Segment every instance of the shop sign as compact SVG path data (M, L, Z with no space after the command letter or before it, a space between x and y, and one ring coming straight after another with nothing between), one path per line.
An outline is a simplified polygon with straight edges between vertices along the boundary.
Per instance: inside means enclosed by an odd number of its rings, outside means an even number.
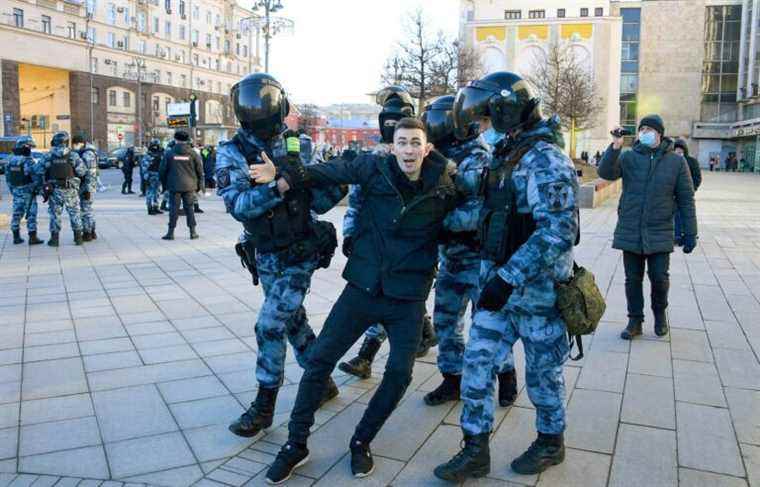
M760 125L756 126L741 127L735 130L735 137L748 137L753 136L760 135Z

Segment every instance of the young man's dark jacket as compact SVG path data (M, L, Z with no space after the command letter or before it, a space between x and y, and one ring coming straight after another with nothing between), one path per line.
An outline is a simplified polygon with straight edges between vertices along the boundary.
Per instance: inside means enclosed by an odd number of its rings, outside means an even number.
M701 169L698 160L690 155L687 147L685 143L680 143L676 142L676 146L682 148L684 152L684 158L686 159L690 172L693 184L694 192L698 189L701 184L702 180Z
M614 233L613 248L645 255L673 251L674 241L674 228L673 215L677 205L683 219L683 234L697 237L697 225L692 178L686 160L672 151L672 140L665 138L659 147L652 149L636 141L632 149L621 153L610 145L604 154L598 168L599 176L610 181L622 178L623 188L618 207L618 222Z
M457 205L456 188L446 170L446 159L433 150L423 163L420 181L412 182L401 172L394 155L381 156L370 154L362 154L350 161L338 159L325 163L306 167L308 184L319 186L342 184L360 184L364 200L361 217L353 234L353 248L342 276L350 283L372 294L380 294L400 300L425 300L431 288L438 258L438 238L446 214Z
M204 179L203 166L201 158L188 144L177 142L171 149L167 150L159 168L159 176L164 188L171 192L194 192L202 190Z

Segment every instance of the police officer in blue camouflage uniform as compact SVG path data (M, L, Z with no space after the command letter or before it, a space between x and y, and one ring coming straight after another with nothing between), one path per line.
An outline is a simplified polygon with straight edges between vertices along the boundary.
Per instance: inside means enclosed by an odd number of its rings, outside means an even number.
M471 83L457 94L454 110L455 127L460 134L476 123L485 126L490 122L495 130L508 135L504 143L497 146L485 184L484 205L481 220L482 274L485 278L465 352L462 385L464 447L451 461L437 467L434 472L440 479L461 482L470 477L482 477L490 472L489 436L493 426L493 387L495 366L518 339L522 340L525 351L527 392L536 410L537 438L526 451L511 463L512 470L520 474L536 474L564 460L565 392L562 368L569 354L566 326L556 307L555 282L570 279L573 265L573 248L578 232L577 203L578 182L573 164L560 150L561 138L558 119L544 119L540 110L540 102L529 83L513 73L497 72Z
M43 243L37 236L37 207L36 194L38 190L38 186L35 181L34 170L35 161L31 155L31 149L35 147L34 140L28 136L22 136L16 142L13 149L13 155L9 157L6 169L6 181L13 198L13 207L11 223L14 244L19 244L24 242L20 235L20 226L21 218L26 214L29 245L33 245Z
M452 113L455 96L447 95L433 100L422 115L429 141L446 157L457 164L457 173L455 181L461 193L468 197L446 217L446 230L440 242L438 271L435 287L435 301L433 322L439 346L437 361L438 367L443 377L443 382L424 397L425 403L432 406L459 400L465 343L463 335L464 317L468 303L474 308L479 298L480 252L477 232L482 203L479 193L485 168L491 165L491 150L479 136L479 127L470 127L461 141L455 137ZM512 405L517 397L517 385L512 352L508 351L496 368L499 382L499 403L503 408Z
M376 103L383 108L378 116L381 137L381 141L373 148L372 154L379 156L387 156L390 152L396 123L404 117L415 117L414 103L409 93L404 88L397 86L389 86L376 93ZM371 378L371 365L383 342L388 338L382 324L376 324L369 327L365 333L365 338L356 357L339 364L339 370L363 379ZM363 198L359 185L352 185L349 190L348 205L343 222L343 240L342 251L347 258L352 250L354 233L363 203ZM423 333L417 354L418 358L426 355L430 348L436 345L437 341L429 315L425 314L423 324Z
M164 155L164 151L158 139L152 139L148 146L148 150L141 160L141 171L145 174L146 182L146 205L148 215L164 214L159 208L159 188L160 184L159 171L160 165Z
M93 197L97 190L98 167L97 166L97 155L94 146L85 142L84 138L80 135L75 135L72 139L72 146L84 163L86 167L86 173L80 179L79 195L81 216L83 231L82 238L85 242L97 239L96 229L96 223L93 212Z
M330 190L331 198L308 190L290 191L283 196L274 184L258 184L251 179L249 166L263 163L262 152L273 160L282 174L300 165L298 136L287 139L294 149L286 151L282 134L285 130L284 120L290 108L283 87L271 76L265 73L255 73L245 77L232 88L231 95L236 116L242 127L231 140L220 144L217 152L216 175L219 196L223 197L228 212L243 225L247 266L261 281L265 297L255 327L258 348L256 374L259 387L255 401L229 428L236 435L250 437L271 426L278 389L283 383L286 353L286 339L292 344L298 363L303 367L316 336L309 325L303 302L309 289L312 275L320 265L318 252L307 250L313 247L315 225L327 222L315 222L311 212L324 213L340 201L346 192ZM338 395L337 385L330 378L323 402Z
M51 150L45 157L41 167L44 173L43 193L47 196L49 206L50 226L51 237L47 245L54 246L59 246L59 235L61 228L62 210L66 208L74 235L75 244L80 246L83 242L82 226L79 196L80 178L84 177L88 169L76 152L69 150L69 136L67 132L63 131L55 133L51 140Z

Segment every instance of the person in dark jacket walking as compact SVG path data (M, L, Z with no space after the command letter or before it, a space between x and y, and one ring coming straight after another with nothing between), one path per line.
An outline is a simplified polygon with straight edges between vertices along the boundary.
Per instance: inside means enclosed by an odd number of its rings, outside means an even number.
M701 184L702 180L701 169L697 160L697 159L689 155L688 148L685 140L679 138L674 141L674 151L675 153L684 157L687 162L692 180L695 193ZM680 211L676 210L674 217L674 230L675 246L683 246L683 241L684 235L682 222L683 218L681 215Z
M122 184L122 194L135 194L132 190L133 178L133 171L135 164L135 151L134 147L129 147L125 153L122 169L124 180Z
M159 169L159 176L163 186L169 191L169 207L170 213L168 230L166 235L161 238L165 240L173 240L178 216L178 211L181 201L184 208L191 239L197 239L195 214L193 200L195 193L202 191L204 174L201 157L191 148L189 135L186 131L178 130L174 136L176 142L172 149L167 151Z
M338 160L305 167L305 178L288 175L275 180L279 192L308 183L319 185L360 184L365 199L358 230L354 235L353 248L342 276L349 282L332 309L318 338L314 343L307 367L301 380L289 426L289 438L266 474L270 483L280 483L289 478L293 470L308 459L307 441L317 408L328 380L338 361L372 323L382 323L387 333L391 348L383 378L350 442L352 472L357 477L367 476L373 471L374 465L369 446L404 394L410 382L415 355L421 335L425 303L433 282L438 255L437 242L447 214L457 204L455 187L449 173L449 161L432 149L427 140L423 124L418 119L406 118L398 122L395 130L393 155L361 154L352 161ZM275 178L273 165L253 165L251 172L254 179L262 183Z
M598 170L599 177L612 181L623 178L623 190L618 207L618 222L614 233L613 248L622 250L626 279L625 283L629 322L620 337L627 340L642 334L643 310L644 301L642 284L645 266L651 283L651 305L654 316L654 330L656 335L665 336L669 330L666 312L668 303L670 254L674 247L674 231L673 216L677 208L683 219L683 251L687 254L691 253L697 245L697 226L693 182L686 159L672 151L672 142L664 136L664 123L659 115L649 115L640 120L637 139L632 149L621 153L624 138L613 135L613 141L604 154Z

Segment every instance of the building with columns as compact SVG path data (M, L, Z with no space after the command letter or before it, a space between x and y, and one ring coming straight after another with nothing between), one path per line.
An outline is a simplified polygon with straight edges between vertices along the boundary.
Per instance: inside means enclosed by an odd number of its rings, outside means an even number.
M166 124L168 103L187 100L193 92L199 101L197 140L204 143L214 143L234 132L235 120L229 102L229 88L247 73L260 70L258 33L248 20L253 14L232 0L4 0L0 6L1 134L31 133L39 147L46 147L53 132L61 130L82 134L102 149L137 144L153 137L166 138L173 132Z
M543 0L539 1L461 0L460 36L463 41L479 49L487 70L508 69L524 72L526 55L531 49L545 48L547 38L563 38L589 52L595 78L607 110L599 118L599 126L583 136L579 145L607 146L610 127L618 123L634 131L639 119L649 113L659 113L665 121L667 135L687 139L692 154L706 167L710 157L719 157L723 162L732 152L746 161L746 170L760 169L760 0Z

